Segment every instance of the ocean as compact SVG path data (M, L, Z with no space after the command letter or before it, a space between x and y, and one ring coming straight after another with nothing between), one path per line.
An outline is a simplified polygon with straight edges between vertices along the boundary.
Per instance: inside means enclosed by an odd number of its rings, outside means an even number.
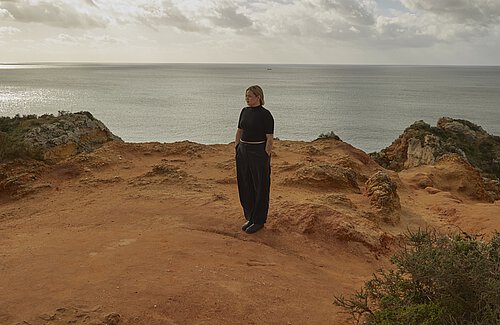
M351 65L201 64L25 64L21 65L0 65L0 116L7 116L50 113L88 111L105 123L112 132L128 142L171 142L187 140L205 144L233 142L240 110L245 106L244 91L250 85L258 84L265 90L265 107L271 111L275 119L275 137L284 140L315 140L320 134L332 131L345 141L367 152L379 151L389 145L413 122L421 119L434 126L439 118L444 116L469 120L481 126L491 134L500 135L500 66L383 66Z

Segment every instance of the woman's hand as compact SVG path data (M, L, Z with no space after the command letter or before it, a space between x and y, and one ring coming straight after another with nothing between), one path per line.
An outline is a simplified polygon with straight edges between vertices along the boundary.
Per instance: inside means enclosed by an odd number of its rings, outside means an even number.
M270 159L271 157L273 145L273 134L266 134L266 145L265 150Z

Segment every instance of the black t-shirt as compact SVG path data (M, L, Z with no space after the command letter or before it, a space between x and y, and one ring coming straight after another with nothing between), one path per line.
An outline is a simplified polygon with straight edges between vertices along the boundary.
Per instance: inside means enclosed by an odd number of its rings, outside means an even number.
M261 106L257 107L246 107L242 109L239 119L238 124L238 128L243 130L241 137L241 140L251 142L264 141L267 139L266 134L274 134L274 120L272 114L265 108Z

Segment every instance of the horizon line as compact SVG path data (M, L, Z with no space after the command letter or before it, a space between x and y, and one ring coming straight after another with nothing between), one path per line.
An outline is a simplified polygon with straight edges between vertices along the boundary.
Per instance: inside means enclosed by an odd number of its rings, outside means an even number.
M52 64L67 65L77 64L82 65L150 65L228 65L267 65L282 66L286 65L290 66L294 65L299 66L404 66L427 67L500 67L500 64L426 64L378 63L279 63L265 62L261 63L251 62L122 62L100 61L28 61L24 62L0 62L0 66L8 66L43 65L48 65Z

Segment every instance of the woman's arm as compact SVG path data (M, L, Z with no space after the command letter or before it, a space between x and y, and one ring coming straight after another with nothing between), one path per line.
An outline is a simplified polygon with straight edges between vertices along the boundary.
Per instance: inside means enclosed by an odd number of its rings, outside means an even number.
M273 148L273 134L266 134L266 146L265 150L269 157L271 157L272 150Z
M243 131L242 129L238 128L236 132L235 139L235 147L240 143L242 131Z

